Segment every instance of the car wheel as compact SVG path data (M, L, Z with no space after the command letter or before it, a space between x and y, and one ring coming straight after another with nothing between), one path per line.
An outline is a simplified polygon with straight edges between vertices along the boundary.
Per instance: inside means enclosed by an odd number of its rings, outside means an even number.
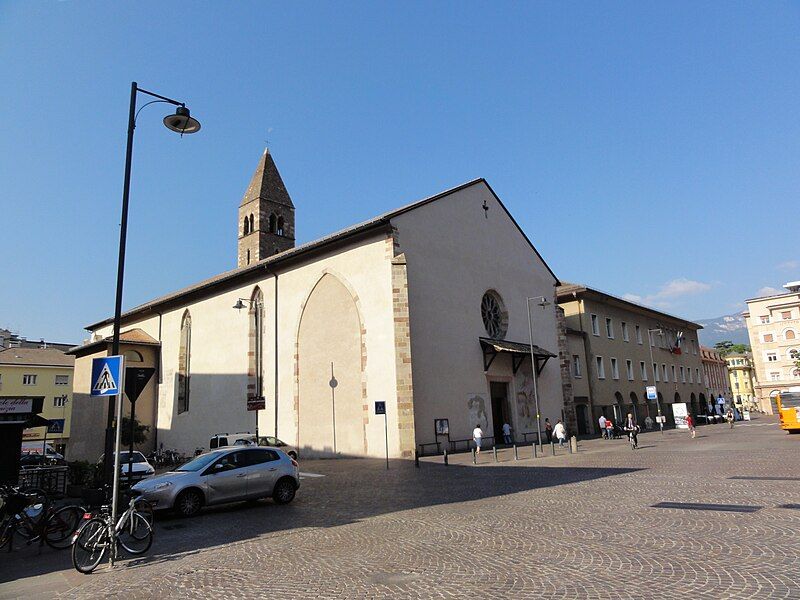
M288 452L288 457L289 455L292 459L297 460L297 453L293 451L289 451L291 452Z
M286 477L279 480L275 485L272 496L275 503L280 504L286 504L290 502L294 499L296 492L296 487L294 482L290 477Z
M190 517L196 515L202 507L203 501L202 495L196 490L186 490L181 492L176 499L173 507L177 513L184 517Z

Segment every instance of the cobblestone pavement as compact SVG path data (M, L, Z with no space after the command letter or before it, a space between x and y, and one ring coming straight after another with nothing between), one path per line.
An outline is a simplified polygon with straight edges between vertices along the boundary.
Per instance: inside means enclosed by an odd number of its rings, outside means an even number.
M639 451L632 451L625 440L581 442L581 453L531 458L527 447L518 462L505 450L495 464L491 453L484 453L475 467L468 455L453 456L447 468L439 458L424 461L418 470L411 463L393 462L388 472L380 460L306 461L301 470L325 477L306 477L295 503L281 507L268 502L208 510L196 519L160 518L153 547L146 558L126 559L112 571L106 566L90 577L71 571L68 554L49 550L0 556L0 597L137 598L169 597L378 598L536 598L800 598L800 510L780 506L800 503L800 437L782 433L770 416L730 429L725 424L700 427L695 441L684 430L642 434ZM661 502L730 504L757 507L753 513L652 507Z

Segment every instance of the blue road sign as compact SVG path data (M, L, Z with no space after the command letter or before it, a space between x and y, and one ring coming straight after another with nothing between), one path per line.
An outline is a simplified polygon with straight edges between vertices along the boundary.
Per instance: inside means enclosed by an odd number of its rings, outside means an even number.
M47 433L64 433L64 429L65 419L51 419L48 428Z
M376 401L375 404L375 414L378 415L385 415L386 413L386 402L384 401Z
M90 389L91 396L105 396L116 395L120 393L121 378L122 370L122 356L107 356L109 357L94 358L92 364L91 391Z

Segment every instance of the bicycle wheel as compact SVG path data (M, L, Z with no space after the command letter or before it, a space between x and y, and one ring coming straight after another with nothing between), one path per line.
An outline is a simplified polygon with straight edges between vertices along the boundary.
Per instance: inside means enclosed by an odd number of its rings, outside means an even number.
M152 529L154 526L154 510L151 503L142 497L139 497L135 502L134 508L137 513L143 516Z
M11 517L4 519L0 525L0 549L4 548L6 544L8 544L12 536L13 528L13 521Z
M37 524L34 520L23 514L14 517L14 521L11 525L9 542L11 551L18 551L23 550L31 546L40 541Z
M72 546L72 560L74 568L84 574L90 573L100 564L110 547L108 530L105 520L98 518L92 518L82 527Z
M151 527L144 516L136 512L132 512L128 517L119 532L117 537L120 544L125 550L131 554L141 554L147 551L151 547L153 535Z
M71 545L74 533L78 530L84 514L84 509L74 505L70 505L61 508L52 513L49 517L45 525L45 540L48 545L57 549L65 549Z

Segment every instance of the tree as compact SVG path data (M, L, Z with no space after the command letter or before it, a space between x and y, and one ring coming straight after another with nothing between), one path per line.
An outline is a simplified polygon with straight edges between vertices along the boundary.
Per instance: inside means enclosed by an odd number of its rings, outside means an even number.
M751 350L750 346L745 344L735 344L731 341L725 340L715 344L714 348L719 352L721 356L726 356L730 354L742 354L749 353Z
M150 429L150 426L140 424L139 420L134 418L134 444L139 445L145 443L148 438L148 433ZM126 448L130 447L131 422L128 417L123 417L121 425L122 425L121 438L121 447Z

